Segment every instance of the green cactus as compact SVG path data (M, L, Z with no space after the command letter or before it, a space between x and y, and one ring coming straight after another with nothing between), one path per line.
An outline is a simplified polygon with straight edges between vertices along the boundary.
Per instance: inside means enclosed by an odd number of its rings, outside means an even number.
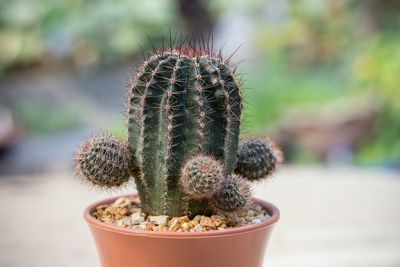
M132 84L129 108L129 146L133 155L135 179L141 197L142 207L146 213L155 214L161 213L174 214L180 214L189 212L190 204L185 200L186 195L179 186L181 169L184 163L195 154L200 153L211 155L224 164L224 174L229 174L233 171L238 144L241 109L241 97L238 84L233 71L221 56L208 53L202 50L196 50L189 48L176 50L163 51L152 56L144 62Z
M264 142L260 140L250 140L240 144L238 152L236 166L234 172L239 175L251 181L260 180L267 177L271 175L275 172L277 168L282 162L282 153L280 149L271 141Z
M248 199L247 188L241 179L232 176L237 158L242 107L242 99L238 81L233 68L229 65L229 61L222 58L221 53L215 54L204 47L199 49L186 45L182 45L178 48L170 48L157 51L145 60L131 80L127 105L128 127L128 150L124 145L109 138L110 145L106 139L99 141L99 146L112 149L98 150L90 148L91 154L99 153L104 156L90 156L100 160L89 161L93 165L88 169L88 164L84 163L85 153L88 149L81 149L77 157L78 174L96 185L113 186L126 181L128 165L130 175L134 178L139 195L143 212L149 215L165 214L173 216L202 214L211 208L210 200L216 196L223 196L231 183L235 183L239 199L226 209L230 211L242 208ZM83 147L97 142L89 140ZM222 199L213 207L221 207ZM118 166L115 161L120 161L121 172ZM128 164L125 157L129 157Z

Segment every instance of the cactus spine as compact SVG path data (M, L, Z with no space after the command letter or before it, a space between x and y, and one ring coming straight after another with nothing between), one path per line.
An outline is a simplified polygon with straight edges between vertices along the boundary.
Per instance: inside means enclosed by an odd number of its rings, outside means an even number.
M224 164L224 174L227 175L233 172L238 145L241 109L241 98L238 84L235 79L233 71L221 57L201 50L197 51L190 48L183 48L179 50L162 51L152 56L144 62L133 82L130 91L129 114L129 147L132 154L133 169L144 212L150 214L164 214L177 215L188 213L191 205L197 205L192 200L189 204L186 195L179 186L180 175L183 164L194 155L200 153L211 155Z

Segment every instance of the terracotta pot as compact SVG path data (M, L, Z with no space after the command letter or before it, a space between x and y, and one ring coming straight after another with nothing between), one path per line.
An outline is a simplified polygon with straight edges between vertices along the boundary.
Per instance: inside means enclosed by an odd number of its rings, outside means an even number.
M96 206L113 202L118 197L115 197L91 204L84 212L84 216L90 227L97 245L102 267L218 267L261 267L269 238L273 228L280 216L278 208L267 202L255 198L255 202L263 206L272 218L259 224L251 225L224 230L194 233L158 232L132 230L102 223L90 215L94 211Z

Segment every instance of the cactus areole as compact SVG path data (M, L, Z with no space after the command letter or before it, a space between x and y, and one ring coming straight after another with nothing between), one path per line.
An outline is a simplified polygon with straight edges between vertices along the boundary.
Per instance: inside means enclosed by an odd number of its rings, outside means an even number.
M233 174L237 164L250 168L248 158L238 155L240 126L242 110L242 99L240 86L234 70L222 56L205 49L196 49L189 46L182 46L178 48L170 48L157 51L146 59L139 67L130 84L127 109L128 117L128 141L125 148L123 143L110 135L102 135L102 139L94 136L81 146L76 155L77 172L84 179L98 186L110 187L119 186L126 177L126 158L129 157L129 173L134 179L140 198L142 211L149 215L165 214L173 216L202 214L213 207L222 211L233 212L244 206L249 198L249 181L254 179L254 175L244 176L251 171ZM252 159L256 163L271 154L267 149L275 146L263 146L259 153L253 153L252 157L260 157L260 160ZM222 181L235 181L241 179L235 186L235 194L225 194L228 189L222 186L230 184ZM212 199L223 196L231 199L220 200L218 205L211 205ZM276 166L264 166L270 163L262 161L265 169L274 170ZM221 203L236 203L231 207L223 207ZM110 177L120 174L124 177ZM277 164L277 159L269 164ZM234 175L241 178L230 178ZM244 146L249 146L249 140ZM238 161L245 160L244 164Z

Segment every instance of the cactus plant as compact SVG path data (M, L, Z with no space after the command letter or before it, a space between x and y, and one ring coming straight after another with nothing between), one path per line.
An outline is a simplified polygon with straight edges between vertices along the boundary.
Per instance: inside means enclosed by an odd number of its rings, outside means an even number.
M251 193L249 184L242 178L236 175L231 175L233 176L228 177L223 181L221 189L211 198L211 204L216 210L228 213L236 212L246 207L250 203L251 199Z
M128 181L130 177L130 161L131 157L129 152L125 143L117 139L110 134L104 133L100 133L90 138L80 146L75 156L76 166L76 171L79 176L83 177L92 184L98 187L107 187L105 188L117 187Z
M213 196L220 188L222 182L224 178L222 165L216 160L208 156L202 155L197 155L186 163L182 169L181 178L180 180L182 185L183 190L186 194L195 199L198 198L209 198Z
M89 139L78 154L77 167L79 175L96 184L110 187L126 180L126 158L129 150L129 174L134 178L139 195L143 212L149 215L166 214L172 216L187 214L195 215L206 211L211 206L233 212L245 206L249 199L247 181L232 175L236 165L242 108L242 99L240 87L234 68L229 64L229 57L226 61L220 53L214 53L204 46L200 49L189 45L180 45L179 47L157 50L145 60L131 80L127 105L128 127L128 145L109 139L112 144L106 145L107 139L101 140L99 147L112 147L111 150L97 150L89 145L97 142ZM106 157L85 156L86 146L91 147L90 154L101 153ZM117 158L121 160L121 171L109 170L110 166L116 167L115 162ZM92 160L89 164L98 164L87 171L89 165L84 160L91 157L100 158L100 161ZM210 205L210 199L219 196L216 205ZM226 198L230 194L239 199L231 200ZM224 203L234 205L227 208ZM105 177L99 177L103 172Z
M269 140L266 142L259 140L250 140L244 142L240 144L237 157L236 166L234 172L251 181L259 180L267 177L271 175L275 172L277 168L282 162L282 153L280 149L275 145L275 143Z

